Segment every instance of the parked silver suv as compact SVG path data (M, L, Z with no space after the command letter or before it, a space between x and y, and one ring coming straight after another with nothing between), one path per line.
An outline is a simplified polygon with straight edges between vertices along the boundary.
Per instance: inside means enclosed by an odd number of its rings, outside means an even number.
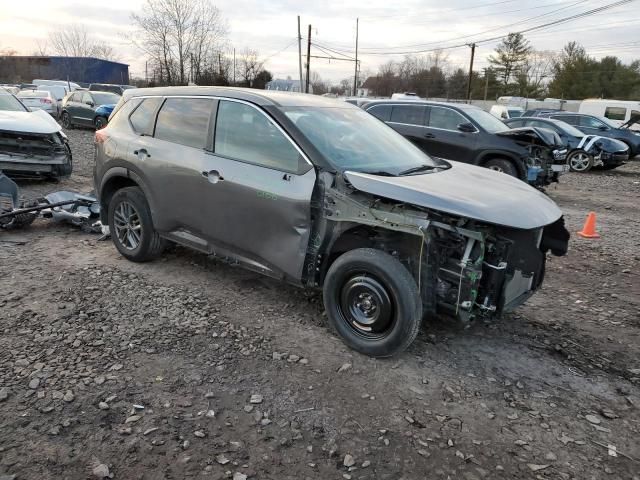
M125 91L106 128L96 132L95 186L102 206L103 223L108 222L116 248L131 261L147 261L160 255L169 240L303 287L322 288L329 321L349 346L371 356L388 356L406 349L415 339L424 316L446 313L467 322L476 317L494 317L522 303L543 281L546 252L565 254L569 238L559 209L548 197L508 175L469 165L430 158L395 131L362 110L347 103L309 95L215 87L172 87Z

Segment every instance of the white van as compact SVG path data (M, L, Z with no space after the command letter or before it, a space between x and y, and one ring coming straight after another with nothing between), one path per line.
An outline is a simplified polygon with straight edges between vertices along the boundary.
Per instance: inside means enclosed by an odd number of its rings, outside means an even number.
M490 109L489 113L498 118L504 120L519 117L523 115L524 109L520 107L515 106L501 105L493 105Z
M607 118L618 127L632 118L640 116L640 101L628 101L599 99L588 99L581 102L578 113L598 116ZM636 125L634 129L640 128Z

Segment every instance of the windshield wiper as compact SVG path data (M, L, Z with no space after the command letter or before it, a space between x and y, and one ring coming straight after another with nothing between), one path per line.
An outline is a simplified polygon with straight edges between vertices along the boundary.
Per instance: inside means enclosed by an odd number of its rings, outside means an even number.
M387 176L391 177L392 176L397 176L387 171L361 171L361 173L370 174L370 175Z
M426 165L422 165L405 170L400 172L399 175L400 176L406 175L419 172L422 171L432 170L440 167L436 166L428 165L424 164Z

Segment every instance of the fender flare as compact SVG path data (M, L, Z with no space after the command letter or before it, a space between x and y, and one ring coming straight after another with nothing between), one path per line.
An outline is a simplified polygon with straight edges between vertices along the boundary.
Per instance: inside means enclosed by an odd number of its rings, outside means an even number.
M125 178L131 180L139 186L143 192L151 210L152 220L156 218L156 212L155 203L150 190L142 176L132 169L122 166L113 166L104 173L101 180L96 192L98 200L102 207L102 202L101 195L106 185L114 179L117 178Z

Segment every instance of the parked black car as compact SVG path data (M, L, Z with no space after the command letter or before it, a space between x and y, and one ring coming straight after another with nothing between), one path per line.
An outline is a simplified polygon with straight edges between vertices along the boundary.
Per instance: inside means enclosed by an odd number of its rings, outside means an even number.
M557 180L558 175L568 171L566 163L566 153L561 141L555 134L530 128L515 132L494 116L477 107L470 105L438 102L416 101L382 100L370 102L363 106L365 110L383 121L410 140L425 152L436 157L478 165L503 172L526 181L537 186L543 186Z
M103 127L107 124L109 116L120 99L120 96L110 92L96 91L76 90L66 96L63 102L61 117L61 122L64 127L68 129L76 125L81 126L92 127L99 129Z
M595 135L616 139L626 144L629 148L630 158L640 154L640 131L631 130L630 126L639 121L640 118L636 117L619 127L606 118L597 116L557 110L539 109L527 110L523 116L530 117L542 117L560 120L569 124L586 134Z
M126 259L144 262L160 255L169 240L299 286L322 289L328 321L350 347L371 356L388 356L404 350L417 336L423 319L443 312L465 321L499 315L526 301L543 283L547 250L562 256L567 250L569 237L561 212L550 198L512 177L462 163L430 158L400 135L359 108L342 101L287 92L217 87L166 87L126 91L106 127L96 132L94 180L103 223L108 223L114 245Z
M89 87L89 91L96 91L109 92L114 93L118 95L122 95L124 91L128 89L135 88L134 86L128 85L108 84L92 83Z
M560 137L568 149L568 162L572 171L579 172L589 171L593 167L600 167L604 169L613 169L623 164L629 157L629 147L622 142L614 139L593 135L586 135L581 131L565 122L549 118L535 117L521 117L504 121L504 123L513 128L529 127L544 128L555 131Z

